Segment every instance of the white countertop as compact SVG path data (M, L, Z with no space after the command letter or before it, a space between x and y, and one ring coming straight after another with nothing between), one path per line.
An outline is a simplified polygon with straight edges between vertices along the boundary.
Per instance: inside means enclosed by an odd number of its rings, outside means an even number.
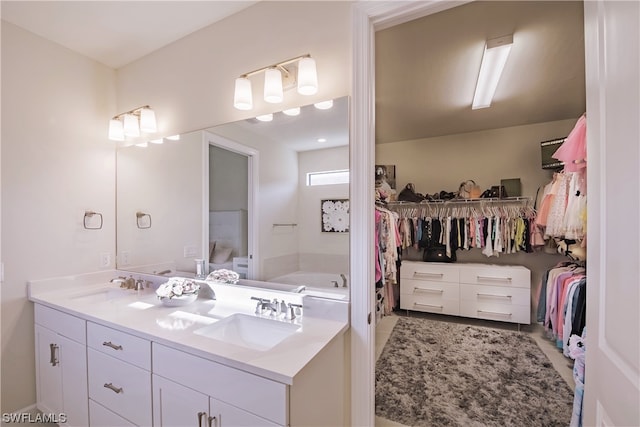
M121 330L133 335L286 384L292 384L296 375L333 339L348 329L348 302L306 297L300 294L239 286L209 284L218 299L212 299L207 285L202 284L199 297L195 302L181 307L165 307L155 294L154 287L168 279L155 277L155 285L142 291L120 290L119 285L108 281L113 278L130 274L113 270L109 271L29 282L29 300L105 326ZM250 296L272 299L276 297L287 302L303 303L303 314L291 321L281 320L301 325L300 329L269 350L259 351L235 345L196 334L194 331L235 313L242 313L255 316L256 301L251 301ZM114 299L109 299L94 292L107 287L126 294ZM84 295L97 295L84 298L76 298Z

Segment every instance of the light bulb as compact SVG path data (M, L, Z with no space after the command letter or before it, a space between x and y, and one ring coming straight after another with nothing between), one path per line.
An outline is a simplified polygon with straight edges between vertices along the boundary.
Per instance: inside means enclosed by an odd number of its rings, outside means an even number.
M245 77L240 77L235 80L234 105L235 108L241 110L251 110L253 106L252 99L252 92L251 83L249 79Z
M264 92L264 98L265 102L272 103L278 103L282 102L283 98L282 75L280 70L276 68L270 68L265 71Z
M312 95L317 93L318 87L316 67L315 60L309 57L301 59L298 64L298 83L297 90L299 94L306 95Z

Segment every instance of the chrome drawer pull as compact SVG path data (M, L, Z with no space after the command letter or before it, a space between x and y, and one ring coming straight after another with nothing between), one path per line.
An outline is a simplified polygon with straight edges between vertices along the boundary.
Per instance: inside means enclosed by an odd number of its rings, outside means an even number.
M490 311L478 310L477 311L479 314L483 313L493 315L498 315L507 317L511 317L512 315L512 313L506 313Z
M436 277L441 278L445 275L442 273L438 273L420 272L414 272L413 276L416 277L424 276L425 277Z
M414 303L414 306L419 306L433 308L442 310L443 308L443 306L441 305L434 305L428 304Z
M505 298L510 299L513 297L510 295L503 295L493 294L481 293L477 293L477 296L480 297L486 297Z
M477 276L477 280L483 280L496 281L511 282L513 278L509 277L502 277L482 276Z
M123 388L119 388L112 385L112 383L106 383L102 386L109 389L113 391L118 394L123 392Z
M424 288L414 287L414 292L418 292L435 293L443 293L443 291L442 289L438 289Z
M199 412L197 413L198 421L198 427L202 427L202 418L205 414L206 416L206 412Z
M50 364L53 366L57 366L59 363L57 356L57 349L59 348L57 344L51 343L50 344Z
M123 347L120 345L116 345L110 342L110 341L108 342L103 342L102 345L105 346L109 347L115 350L123 350Z

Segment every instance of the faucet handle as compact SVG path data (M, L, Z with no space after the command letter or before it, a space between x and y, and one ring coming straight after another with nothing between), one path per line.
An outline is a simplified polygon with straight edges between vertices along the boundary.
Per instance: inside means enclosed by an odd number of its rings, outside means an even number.
M289 303L288 306L289 310L288 310L285 318L289 320L292 320L296 318L296 314L300 315L302 306L303 305L299 304Z
M251 300L257 301L256 309L255 310L255 314L261 314L263 309L265 305L269 303L269 300L258 297L251 296Z

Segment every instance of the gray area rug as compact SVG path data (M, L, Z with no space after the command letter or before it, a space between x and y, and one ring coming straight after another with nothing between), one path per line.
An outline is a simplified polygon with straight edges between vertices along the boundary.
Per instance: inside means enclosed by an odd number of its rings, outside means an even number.
M570 424L573 400L573 392L531 337L523 333L417 318L400 317L376 364L376 415L397 422L410 426L566 426Z

